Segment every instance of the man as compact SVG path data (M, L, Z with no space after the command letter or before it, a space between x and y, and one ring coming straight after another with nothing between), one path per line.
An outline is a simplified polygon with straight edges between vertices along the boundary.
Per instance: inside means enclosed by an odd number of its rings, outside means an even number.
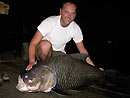
M82 41L83 41L83 38L82 33L80 27L72 20L74 20L76 16L76 12L77 6L72 2L67 2L65 3L64 3L62 8L60 10L60 15L58 16L52 16L46 19L38 26L38 30L32 39L30 43L29 50L29 64L26 69L26 70L30 70L34 64L35 65L37 62L35 60L35 55L36 55L38 59L43 61L47 59L53 55L54 53L54 51L60 51L61 53L65 53L64 47L65 48L67 42L69 42L72 38L76 44L77 47L80 53L84 53L88 54L88 51L86 50ZM90 57L87 57L86 61L90 64L94 66L94 63L91 61Z

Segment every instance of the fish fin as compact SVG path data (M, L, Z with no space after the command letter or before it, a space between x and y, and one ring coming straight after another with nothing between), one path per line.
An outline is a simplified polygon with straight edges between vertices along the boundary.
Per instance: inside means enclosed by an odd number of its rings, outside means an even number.
M108 82L115 80L113 81L117 80L120 75L118 74L120 74L119 71L113 69L109 69L104 71L105 73L105 80L108 81L110 81Z
M105 79L102 86L105 87L115 87L116 86L116 82L117 82L120 75L119 71L118 71L114 69L108 69L104 71L105 73L105 78L103 79Z
M74 53L72 54L68 54L71 56L75 58L83 61L86 62L86 58L90 55L82 53L81 53Z
M86 91L87 87L82 87L80 88L74 89L74 87L71 91L79 92L83 92Z
M71 96L73 95L61 90L54 89L51 91L54 91L57 95L64 96Z
M76 93L81 93L87 90L77 90L73 89L75 90L71 89L73 90L69 90Z

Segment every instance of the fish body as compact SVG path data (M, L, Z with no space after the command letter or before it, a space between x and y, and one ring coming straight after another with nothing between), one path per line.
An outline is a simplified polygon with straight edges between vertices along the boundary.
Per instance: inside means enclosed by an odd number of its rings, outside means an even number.
M61 91L75 89L86 88L94 84L99 84L103 81L104 77L104 72L93 66L85 62L86 61L82 59L84 58L84 59L86 58L85 54L78 54L79 57L80 58L74 57L78 55L61 55L53 57L52 57L45 62L39 62L30 70L24 73L20 76L19 75L18 84L16 87L19 91L23 91L34 92L36 91L49 92L53 89L59 90Z

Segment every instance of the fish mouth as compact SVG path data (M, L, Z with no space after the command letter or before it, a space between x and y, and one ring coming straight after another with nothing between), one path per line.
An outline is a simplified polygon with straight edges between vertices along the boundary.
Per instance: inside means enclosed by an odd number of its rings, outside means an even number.
M39 90L39 85L40 87L41 82L38 83L34 86L27 86L24 82L22 78L21 79L20 74L18 78L18 83L16 87L16 89L17 89L22 92L35 92Z
M16 87L16 89L22 92L24 92L29 91L29 90L23 80L20 76L20 74L18 78L18 83Z

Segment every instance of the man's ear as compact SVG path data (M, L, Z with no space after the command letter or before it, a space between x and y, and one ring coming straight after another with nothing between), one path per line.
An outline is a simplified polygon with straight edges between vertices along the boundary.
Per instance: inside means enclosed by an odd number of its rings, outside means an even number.
M61 14L62 9L60 7L60 16Z

